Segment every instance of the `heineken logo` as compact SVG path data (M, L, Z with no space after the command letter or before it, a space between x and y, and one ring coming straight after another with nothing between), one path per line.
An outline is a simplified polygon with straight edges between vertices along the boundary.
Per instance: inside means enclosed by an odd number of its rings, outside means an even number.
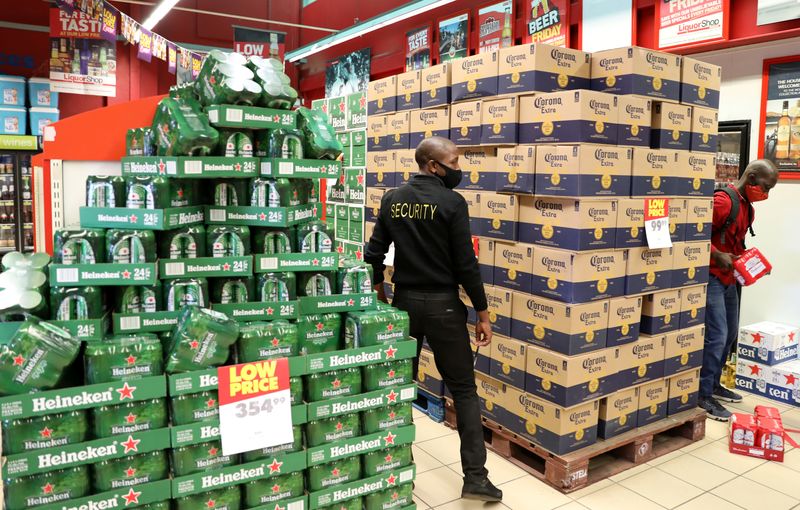
M77 394L67 396L57 395L53 397L41 397L32 399L32 409L34 413L38 413L48 411L50 412L80 406L93 406L128 399L134 400L134 393L137 387L131 386L126 381L122 387L117 389L109 388L106 390L93 392L83 391ZM115 391L119 395L117 399L114 395Z
M220 435L220 431L218 426L203 426L200 430L200 439L217 439ZM216 455L216 452L213 454Z
M89 461L98 461L118 454L118 446L122 446L125 454L132 452L138 452L138 446L141 440L129 435L127 440L121 444L116 441L110 444L101 446L87 446L81 450L72 452L61 452L56 454L46 453L39 454L37 457L37 465L39 469L46 469L71 464L83 463Z
M201 478L201 488L206 489L228 484L233 484L259 478L265 476L265 465L262 465L256 468L242 468L231 473L226 473L215 475L209 475Z
M98 220L102 222L129 223L130 218L126 215L98 214Z
M379 437L378 439L368 440L362 440L355 443L343 445L334 445L329 448L329 458L338 458L375 450L382 447L382 441Z
M381 352L377 352L373 353L362 353L354 355L349 354L343 355L334 355L329 358L330 366L333 367L348 365L368 363L381 361L383 357Z

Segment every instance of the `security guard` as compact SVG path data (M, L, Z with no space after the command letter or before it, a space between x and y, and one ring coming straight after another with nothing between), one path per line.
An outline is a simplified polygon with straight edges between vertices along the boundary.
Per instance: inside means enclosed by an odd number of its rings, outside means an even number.
M416 149L415 158L420 170L408 184L385 194L381 202L380 213L364 259L373 266L375 287L380 299L386 301L383 281L385 255L393 242L395 246L394 278L395 288L393 305L409 313L411 334L419 340L417 358L414 365L415 375L423 339L427 341L433 351L437 368L454 397L461 447L461 459L464 476L462 498L489 501L500 501L503 493L487 479L486 454L469 335L466 326L467 311L459 297L458 286L463 286L470 298L479 317L473 342L477 347L490 345L492 334L487 309L487 301L472 243L467 204L461 195L451 190L461 182L457 148L451 141L440 137L431 137L422 141Z

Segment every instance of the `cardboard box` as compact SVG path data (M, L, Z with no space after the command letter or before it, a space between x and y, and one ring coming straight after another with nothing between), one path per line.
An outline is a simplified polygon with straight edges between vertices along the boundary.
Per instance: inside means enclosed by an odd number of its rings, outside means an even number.
M528 348L527 361L526 391L538 397L563 407L569 407L601 398L616 391L615 382L618 362L615 349L604 349L574 356L568 356L535 346Z
M690 150L694 152L700 152L709 153L716 155L718 148L718 111L694 106L692 118Z
M671 241L674 243L683 242L686 240L686 228L688 207L687 206L687 199L671 198L668 203L669 213L669 224Z
M678 168L678 151L640 148L634 148L633 155L631 197L675 196L678 180L676 176L681 175Z
M618 389L640 385L664 377L664 366L666 335L652 336L642 335L637 341L620 346L620 369L618 373Z
M739 331L738 344L738 357L772 366L797 358L798 352L798 340L800 340L800 329L794 326L769 321L765 321L741 327Z
M419 366L417 374L417 379L419 388L435 396L444 396L445 385L441 375L438 370L435 363L433 352L425 348L420 351L419 362Z
M534 194L536 151L536 146L518 145L513 147L501 147L497 149L497 160L496 191L505 193Z
M533 243L539 245L576 251L609 249L614 247L617 218L616 202L612 200L583 200L564 198L537 197L534 200Z
M498 94L517 94L529 92L553 92L563 90L590 89L591 57L590 53L578 50L539 43L513 46L499 50L499 79Z
M660 377L659 379L643 385L639 389L639 409L637 415L637 425L640 427L659 421L667 417L668 410L669 388L669 380Z
M653 109L651 139L651 148L663 149L682 150L688 151L691 146L692 110L690 106L681 105L673 103L655 101Z
M342 218L337 216L336 222L336 226L335 235L337 241L349 241L349 233L350 223L349 218ZM348 206L344 205L343 207L347 208Z
M370 151L367 156L366 175L367 188L380 187L384 188L396 186L396 153L393 151Z
M495 281L494 274L496 270L495 265L495 255L497 243L493 240L481 237L478 241L479 246L478 257L479 267L483 283L487 285L494 285Z
M415 150L413 149L395 150L395 156L396 160L395 167L395 185L398 187L408 183L413 176L419 173L419 167L415 159Z
M364 192L366 177L366 168L346 168L345 171L346 198L346 202L352 204L357 204L363 206L365 202L365 192Z
M326 227L331 231L335 232L336 212L336 204L332 202L328 201L325 205L325 219Z
M475 146L480 144L481 132L481 123L482 101L479 100L462 103L452 105L450 109L451 116L450 121L450 138L456 145L469 146Z
M677 374L669 378L669 397L667 409L667 416L669 416L698 407L697 406L699 394L700 374L700 369L695 369Z
M696 243L677 243L673 245L673 264L672 287L682 287L698 285L707 283L709 278L709 268L711 248L711 242L700 242Z
M506 408L507 396L506 385L501 382L481 373L476 373L475 381L477 386L477 392L480 404L481 414L489 420L500 425L507 426L509 413Z
M421 108L421 71L417 70L414 70L403 73L397 75L397 111L414 110Z
M365 243L368 243L371 238L374 231L375 226L375 222L369 221L365 221L364 224L364 234L363 238Z
M620 297L614 298L609 301L609 321L606 346L613 347L633 342L639 339L640 331L640 326L642 313L643 299L640 295L639 297Z
M707 285L696 285L698 286L687 287L681 290L681 311L679 328L683 329L698 325L705 324L705 311L707 296Z
M641 333L649 335L655 335L667 333L679 329L681 298L680 291L676 289L672 289L653 293L644 296L641 321Z
M459 149L459 165L464 175L462 182L459 188L469 190L493 192L496 188L498 163L497 154L498 149L494 147L471 147Z
M719 98L721 82L721 67L703 62L689 57L683 57L681 72L681 90L680 99L682 103L697 106L715 109L719 109Z
M678 153L678 168L682 173L679 178L676 195L691 197L709 197L713 196L715 183L716 169L716 154L696 152L688 152L682 151Z
M680 372L696 368L702 367L705 332L705 325L700 325L690 328L671 332L666 334L665 358L664 367L664 376L669 377Z
M349 235L348 240L357 243L364 243L365 241L369 241L369 237L365 238L364 235L364 207L359 205L353 206L351 205L349 209Z
M449 105L451 98L451 76L452 64L448 62L421 70L421 108L427 108Z
M601 400L600 401L598 428L598 437L605 439L609 439L622 433L633 429L637 427L637 421L639 398L639 388L628 388L616 392Z
M771 376L767 383L767 397L773 400L794 406L800 405L800 360L794 360L775 365L771 367Z
M494 285L525 293L531 293L531 288L533 253L533 246L520 243L507 243L497 242L492 245L494 258L493 263L494 273L492 277Z
M353 145L349 147L350 154L349 165L355 167L366 167L366 145Z
M481 373L488 376L490 369L490 347L479 348L470 341L470 347L473 353L474 363L474 369L476 373ZM475 338L474 320L472 323L467 326L469 337L471 339Z
M753 361L747 360L743 358L738 358L736 372L736 389L749 393L767 397L767 382L772 379L772 367Z
M567 355L575 355L606 348L607 329L609 320L609 301L601 301L583 304L570 305L528 294L516 293L513 298L511 329L511 337L547 349Z
M346 116L348 129L366 129L367 111L367 99L365 91L361 91L347 95L347 114ZM352 140L350 145L364 145L364 143L356 143L356 140Z
M410 139L410 147L415 149L425 138L429 138L433 136L441 137L449 139L450 133L450 111L449 107L444 107L415 111L411 112Z
M388 129L388 117L385 115L373 115L371 113L367 120L367 136L368 150L369 152L380 151L384 151L388 149L387 141Z
M476 55L452 61L451 82L452 80L451 93L453 103L497 95L498 89L498 55L496 51Z
M624 95L631 94L678 102L680 98L681 56L638 47L629 47L596 52L592 56L592 90Z
M618 109L619 107L618 134L618 145L623 146L627 146L650 147L652 118L652 101L646 98L631 95L619 96Z
M618 140L617 124L618 120L618 96L585 90L557 92L520 97L520 112L519 139L520 143L595 143L616 145Z
M359 129L350 132L350 140L351 146L366 146L367 142L366 121L366 115L364 121L364 128Z
M467 319L468 325L475 322L477 318L476 312L473 307L470 299L463 287L459 287L459 296L461 300L465 305L467 309Z
M485 289L488 305L489 318L491 323L492 331L499 335L510 337L511 327L512 295L512 291L494 286L485 286Z
M687 207L687 213L685 239L686 242L699 241L710 241L712 230L713 206L713 198L706 198L702 199L691 199L686 201Z
M343 96L344 97L330 98L329 101L329 108L327 113L331 126L337 132L347 129L347 98Z
M633 248L628 250L625 291L625 295L631 295L654 292L671 288L672 284L673 255L673 248L651 250L645 247Z
M606 251L590 253L572 253L559 250L536 247L534 255L532 286L534 294L569 303L581 303L600 300L624 295L625 280L626 254L622 251Z
M490 376L500 381L515 387L524 391L525 383L526 359L526 344L520 341L499 336L493 337L490 347Z
M632 149L611 146L593 145L544 145L538 147L536 161L536 195L575 197L626 197L630 195L632 168Z
M370 187L368 186L365 192L365 220L371 222L377 221L380 211L381 201L386 190L384 188Z
M633 248L645 246L647 245L646 237L644 229L644 199L620 199L617 204L617 223L614 246L617 248Z
M513 241L518 241L518 217L519 213L518 202L518 197L511 195L492 193L487 192L480 194L482 224L480 228L481 236L489 237L500 240Z
M406 111L387 115L387 149L393 150L410 149L410 112Z
M368 85L368 117L383 114L395 112L397 109L397 76L394 75L389 77L378 80L372 81Z
M481 124L481 144L502 144L509 145L516 144L518 139L519 108L517 97L506 97L508 98L489 99L483 100Z
M468 212L470 219L470 228L472 236L482 236L481 198L479 193L472 191L459 191L458 192L466 201L468 208Z

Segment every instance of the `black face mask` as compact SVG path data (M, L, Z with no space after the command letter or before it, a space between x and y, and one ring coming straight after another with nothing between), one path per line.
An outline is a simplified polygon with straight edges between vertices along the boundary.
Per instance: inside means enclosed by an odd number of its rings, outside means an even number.
M462 179L463 175L460 169L456 170L449 167L445 165L438 161L433 160L446 171L445 175L442 176L435 174L443 183L445 187L449 189L453 189L459 185Z

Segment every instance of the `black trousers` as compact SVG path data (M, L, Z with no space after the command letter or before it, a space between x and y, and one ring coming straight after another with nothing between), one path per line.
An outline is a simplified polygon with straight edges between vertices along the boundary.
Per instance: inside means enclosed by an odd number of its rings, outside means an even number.
M434 355L436 366L453 397L457 415L457 426L461 444L460 453L465 481L479 481L487 477L485 465L487 457L474 374L474 363L469 336L466 326L467 312L456 291L439 293L421 292L396 289L392 305L409 313L411 335L418 340L417 357L414 361L414 374L418 369L418 361L423 339L428 342Z

